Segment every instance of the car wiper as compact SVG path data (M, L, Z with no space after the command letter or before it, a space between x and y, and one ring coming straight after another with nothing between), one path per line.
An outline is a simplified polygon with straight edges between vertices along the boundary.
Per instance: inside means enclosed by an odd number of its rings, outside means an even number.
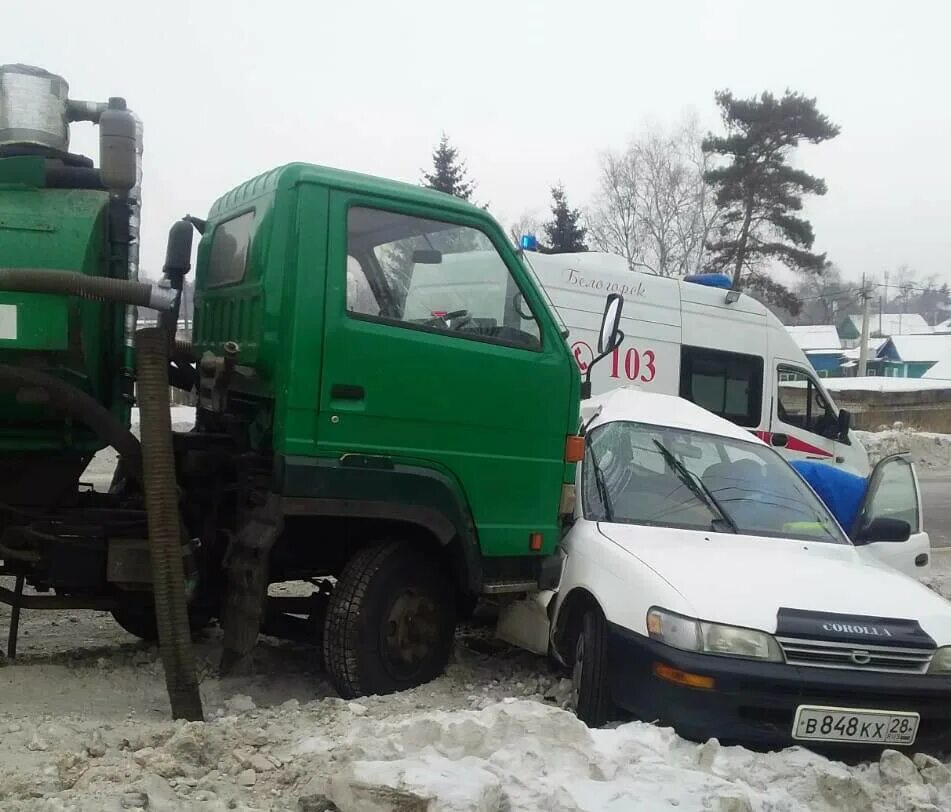
M593 449L589 446L591 463L593 468L596 485L604 508L606 522L614 522L614 517L613 508L603 472L597 459Z
M662 443L653 438L653 441L666 461L674 470L684 484L716 517L712 523L712 529L717 530L716 523L721 522L726 524L732 533L739 533L736 525L700 478L691 473L682 462L675 457Z

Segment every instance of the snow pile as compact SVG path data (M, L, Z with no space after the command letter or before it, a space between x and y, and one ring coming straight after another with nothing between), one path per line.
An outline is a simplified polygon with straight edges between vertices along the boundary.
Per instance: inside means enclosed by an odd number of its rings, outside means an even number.
M882 458L891 454L910 452L913 462L921 468L936 469L951 467L951 435L917 431L906 427L900 422L895 422L891 428L883 426L879 431L873 432L857 431L856 434L869 453L870 462L873 464Z
M951 808L951 768L935 759L917 754L914 760L887 750L876 764L848 767L799 748L764 755L711 741L697 745L681 739L671 730L636 721L605 730L590 730L569 712L528 699L502 700L480 710L433 710L420 703L427 691L420 689L394 698L374 698L356 704L328 698L302 704L293 699L271 709L258 709L245 696L224 704L218 717L206 723L163 723L137 727L133 736L107 727L79 738L67 724L51 722L29 731L18 725L12 736L37 758L34 770L11 770L7 758L0 770L0 802L6 810L111 810L143 808L169 810L295 810L488 812L498 810L550 810L554 812L645 809L812 812L852 810L931 810ZM407 697L423 706L407 709Z

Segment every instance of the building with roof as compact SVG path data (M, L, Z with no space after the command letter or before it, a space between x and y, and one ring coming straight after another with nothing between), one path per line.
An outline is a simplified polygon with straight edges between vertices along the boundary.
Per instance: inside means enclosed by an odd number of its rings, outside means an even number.
M804 325L800 326L786 326L788 331L821 377L835 377L843 374L842 369L843 354L842 345L835 325Z
M877 374L894 377L919 378L923 376L938 364L951 360L951 334L929 334L927 335L892 335L880 348L874 363Z
M921 315L916 313L871 313L869 324L869 337L884 337L900 335L925 334L932 334L932 329ZM849 348L856 346L859 342L862 332L862 315L849 315L837 325L838 334L844 347Z
M947 358L938 362L924 373L923 378L930 380L940 380L951 381L951 358Z

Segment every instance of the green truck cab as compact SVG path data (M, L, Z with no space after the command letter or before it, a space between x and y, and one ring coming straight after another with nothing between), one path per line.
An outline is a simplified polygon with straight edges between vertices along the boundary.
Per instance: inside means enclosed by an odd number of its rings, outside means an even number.
M0 575L15 577L14 589L0 588L0 601L12 606L7 652L13 658L22 609L97 609L110 611L127 632L159 640L173 714L187 719L203 716L188 628L218 619L223 629L222 672L246 664L260 631L317 642L332 682L343 696L390 692L419 684L441 673L448 661L456 622L481 596L512 597L535 591L573 509L582 383L559 323L518 252L488 212L444 194L401 183L298 163L264 173L219 198L205 220L186 216L171 227L162 282L137 280L142 127L121 97L99 102L70 100L65 79L28 65L0 65ZM178 313L196 230L201 234L196 261L193 336L177 335ZM71 121L91 121L100 128L100 164L68 151ZM92 490L83 481L91 458L109 445L120 453L112 484ZM173 432L168 403L170 385L197 399L195 426ZM620 312L607 307L602 343L614 340ZM157 326L137 329L136 307L158 311ZM271 586L292 581L313 584L295 595ZM132 406L138 406L140 431L133 435Z
M215 202L204 227L196 267L194 347L200 373L198 430L217 431L223 419L240 426L241 443L269 460L266 509L275 528L267 581L330 576L337 580L326 607L323 654L337 688L345 695L386 692L429 679L444 668L457 612L481 594L516 593L536 588L542 559L554 550L573 491L574 463L565 451L579 424L579 376L557 322L521 260L497 223L484 211L448 195L382 179L310 165L292 163L251 180ZM424 264L429 275L451 254L477 262L483 278L453 287L450 274L443 306L425 310L409 295L414 269ZM502 284L510 291L502 309L481 291ZM216 397L222 377L227 377L227 397Z

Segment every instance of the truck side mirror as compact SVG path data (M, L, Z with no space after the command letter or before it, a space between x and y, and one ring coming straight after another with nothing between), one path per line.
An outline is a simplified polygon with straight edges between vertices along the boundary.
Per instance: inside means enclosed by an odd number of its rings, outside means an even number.
M587 399L591 397L591 372L595 365L615 350L623 341L624 335L620 328L620 322L623 305L623 295L616 293L612 293L607 298L598 339L598 355L589 363L581 389L581 399Z
M623 302L623 297L617 293L612 293L607 298L599 335L598 347L599 359L614 350L620 343L620 321Z
M859 545L876 542L905 542L910 538L911 526L907 521L888 517L875 517L870 524L858 531L852 543Z
M845 409L840 409L838 415L838 430L837 439L841 442L847 442L849 439L849 434L851 426L851 413Z

